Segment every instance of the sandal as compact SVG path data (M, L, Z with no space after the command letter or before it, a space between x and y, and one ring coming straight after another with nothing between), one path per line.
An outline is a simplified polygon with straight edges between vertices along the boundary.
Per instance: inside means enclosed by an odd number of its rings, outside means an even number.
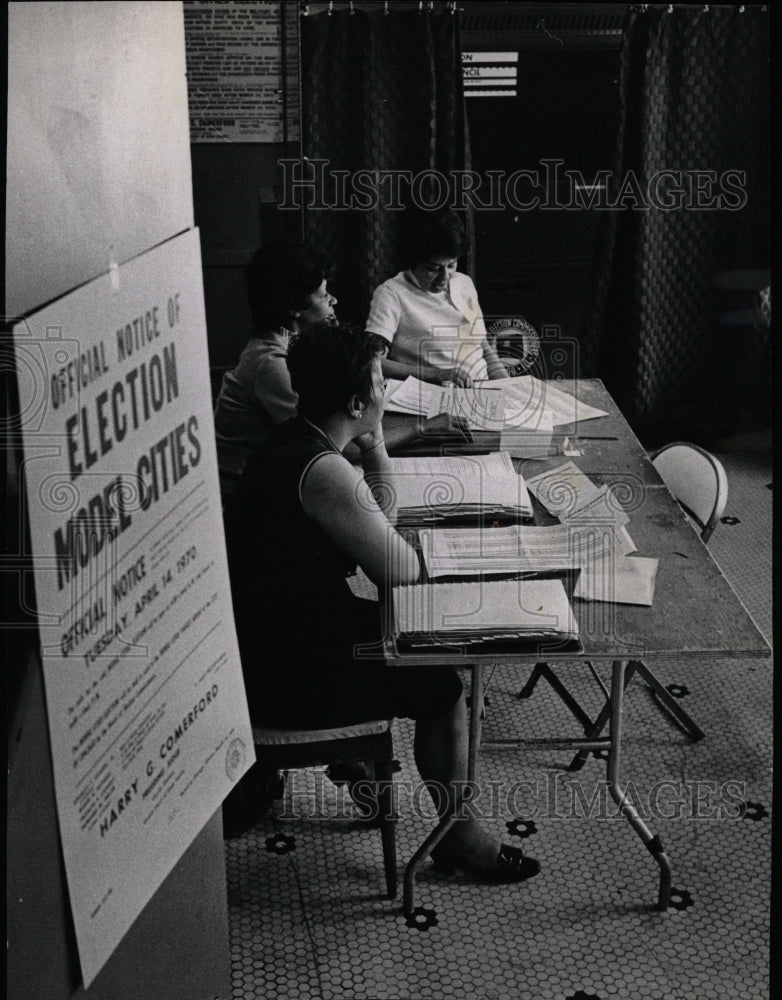
M478 880L493 884L506 884L523 881L538 874L541 866L536 859L525 856L520 848L504 844L499 849L495 866L487 868L462 859L437 846L432 849L431 856L434 869L445 874L452 874L458 869L465 871Z

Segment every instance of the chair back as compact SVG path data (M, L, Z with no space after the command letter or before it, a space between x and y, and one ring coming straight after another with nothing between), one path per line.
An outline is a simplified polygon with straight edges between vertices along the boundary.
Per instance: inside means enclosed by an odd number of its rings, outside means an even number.
M653 464L671 493L698 527L702 540L706 542L724 511L728 495L728 484L724 468L718 459L699 446L688 442L674 442L664 446L651 454Z

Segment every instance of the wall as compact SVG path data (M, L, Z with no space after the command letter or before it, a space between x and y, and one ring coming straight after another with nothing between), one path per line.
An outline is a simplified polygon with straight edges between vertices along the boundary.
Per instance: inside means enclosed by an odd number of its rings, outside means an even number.
M192 144L192 161L195 220L201 232L206 312L211 366L217 377L224 370L233 366L252 331L251 321L243 284L243 268L262 241L293 237L298 233L298 213L277 212L279 181L278 159L286 155L283 143L264 144L232 143L226 145Z
M6 226L14 241L6 250L6 312L12 316L27 311L104 272L112 258L119 264L193 224L181 4L131 3L13 3L9 5L9 64Z
M185 0L184 11L192 143L191 147L195 220L201 231L207 325L214 389L223 371L233 367L252 330L243 282L243 269L261 242L302 238L299 212L279 212L276 207L282 196L279 158L299 156L298 39L298 4L267 0L255 0L251 3L216 3L212 0Z

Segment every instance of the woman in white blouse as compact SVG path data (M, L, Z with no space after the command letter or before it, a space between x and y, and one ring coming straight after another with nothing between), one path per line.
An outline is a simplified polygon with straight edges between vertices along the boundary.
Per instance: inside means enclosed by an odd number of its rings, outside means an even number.
M419 214L409 224L403 252L406 268L380 285L373 294L366 330L384 337L390 344L388 355L382 364L385 377L403 379L411 375L423 381L440 384L451 381L459 386L469 386L478 381L506 378L508 373L488 340L475 286L469 276L457 271L458 259L466 248L465 228L454 211Z

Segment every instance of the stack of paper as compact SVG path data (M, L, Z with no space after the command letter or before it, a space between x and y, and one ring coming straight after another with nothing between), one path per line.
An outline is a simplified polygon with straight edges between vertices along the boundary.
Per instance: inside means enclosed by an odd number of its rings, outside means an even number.
M430 417L445 413L465 421L472 430L502 433L500 447L515 457L533 458L547 456L557 447L553 440L555 426L605 416L605 412L580 401L554 384L526 375L513 378L477 383L469 388L434 385L409 376L405 381L391 380L386 390L385 407L388 412L398 412Z
M477 576L556 572L579 569L607 560L617 560L635 548L623 527L607 525L599 528L581 524L563 524L545 527L511 525L480 530L466 529L424 530L419 535L426 568L431 579L446 576Z
M436 385L419 380L411 376L401 382L394 381L387 386L385 401L385 411L420 415L429 418L444 412L467 423L471 429L480 430L501 431L503 424L504 397L500 382L486 383L469 388Z
M399 648L422 649L445 645L476 647L533 640L577 640L578 626L561 582L557 580L507 580L413 585L393 588L393 607L396 641Z
M460 456L395 457L391 459L392 472L391 483L397 502L397 526L416 527L455 519L468 520L483 518L514 520L532 517L532 506L523 477L516 472L508 454L500 452L479 456Z

